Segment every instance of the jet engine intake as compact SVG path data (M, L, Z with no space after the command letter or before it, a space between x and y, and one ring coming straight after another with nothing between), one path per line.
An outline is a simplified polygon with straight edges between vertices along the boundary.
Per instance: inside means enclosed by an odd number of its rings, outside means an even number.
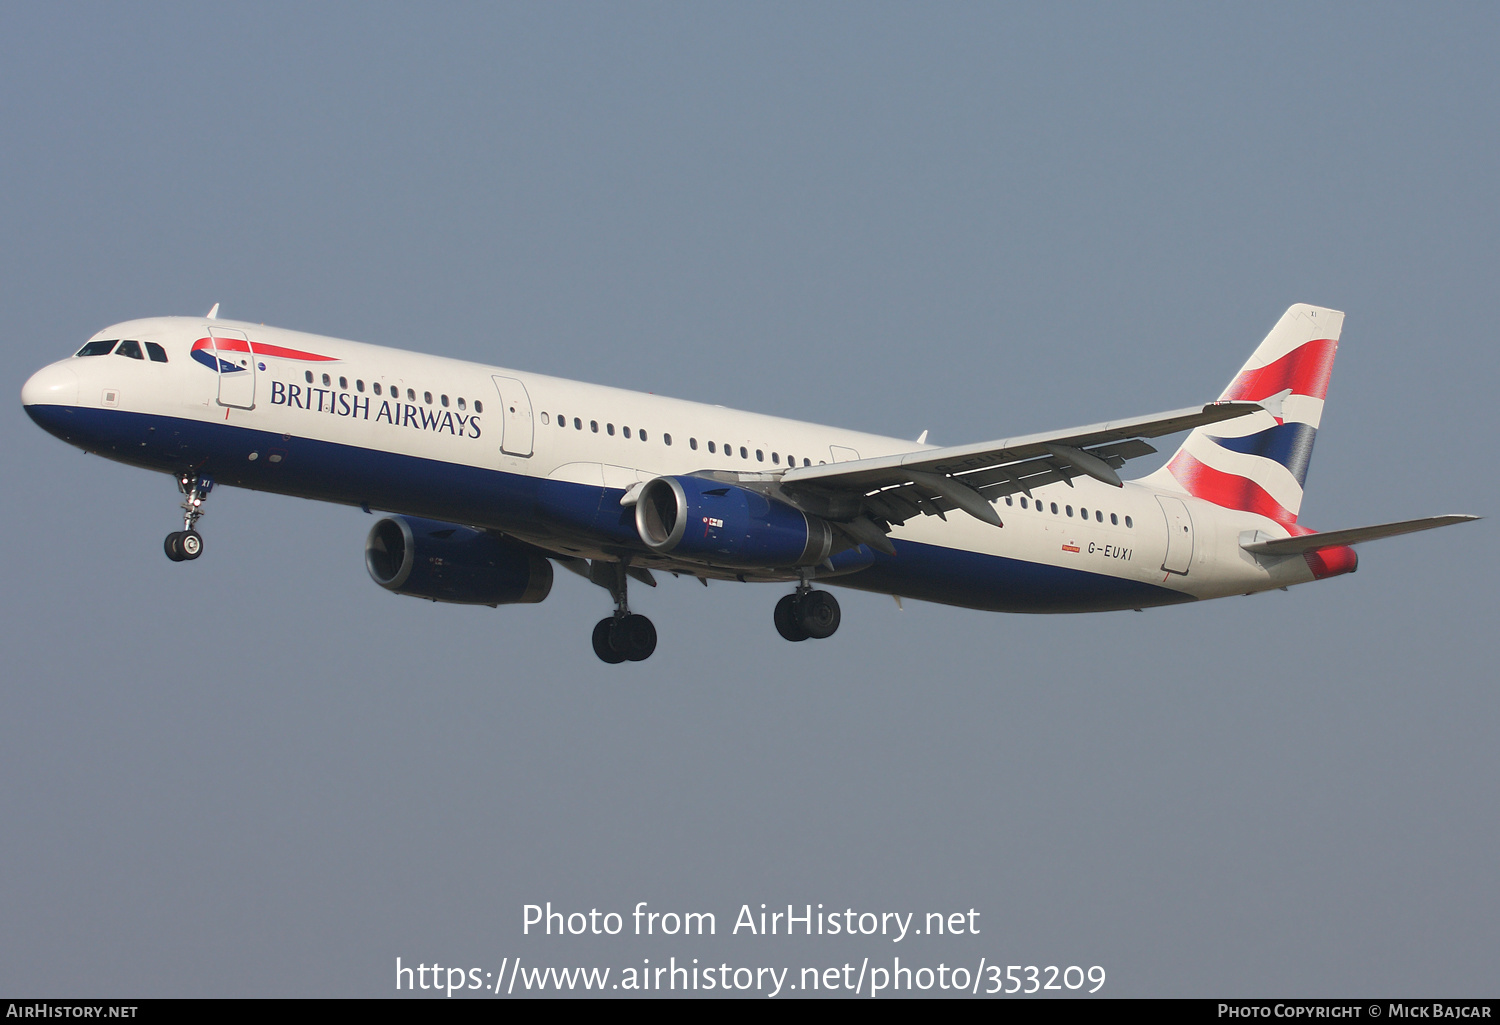
M746 488L694 476L658 477L645 484L635 505L636 527L642 539L654 551L715 566L750 568L805 566L824 562L833 550L833 532L828 524L785 503Z

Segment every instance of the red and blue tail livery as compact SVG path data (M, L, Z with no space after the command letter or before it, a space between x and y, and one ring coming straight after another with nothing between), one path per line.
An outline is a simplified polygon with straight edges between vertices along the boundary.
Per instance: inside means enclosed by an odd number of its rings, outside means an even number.
M1220 396L1220 401L1256 402L1263 411L1226 424L1194 430L1155 481L1224 508L1256 513L1289 528L1296 523L1343 322L1343 313L1309 306L1295 306L1289 309Z
M631 604L630 582L656 587L659 576L781 585L770 621L788 642L829 638L841 622L831 586L993 611L1053 613L1140 609L1274 589L1345 574L1358 565L1351 545L1476 518L1444 515L1317 533L1298 519L1344 317L1338 311L1299 304L1289 309L1216 401L1162 413L946 447L804 422L214 317L169 317L117 323L31 377L21 391L25 410L40 427L78 448L173 477L182 496L180 529L168 534L163 548L173 562L196 561L205 546L197 527L218 484L384 510L364 541L366 570L392 593L454 603L496 606L545 600L560 565L607 592L614 609L592 628L593 651L605 663L642 661L657 647L657 628ZM1156 451L1148 441L1184 432L1188 436L1166 466L1138 480L1121 479L1126 462Z

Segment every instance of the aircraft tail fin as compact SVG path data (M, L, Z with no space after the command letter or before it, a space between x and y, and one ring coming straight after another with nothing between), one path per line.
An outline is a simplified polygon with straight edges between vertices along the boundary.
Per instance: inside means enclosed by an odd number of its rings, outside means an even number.
M1289 527L1296 523L1316 433L1320 421L1344 316L1340 311L1298 304L1288 309L1219 398L1259 402L1266 411L1193 430L1168 464L1142 481L1185 493L1225 507L1259 513Z

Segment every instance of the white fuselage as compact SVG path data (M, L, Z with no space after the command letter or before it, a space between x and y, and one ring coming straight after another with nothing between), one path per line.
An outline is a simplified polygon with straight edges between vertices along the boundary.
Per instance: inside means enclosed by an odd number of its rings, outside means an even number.
M154 341L167 354L166 362L109 355L72 357L39 371L22 394L28 410L45 428L77 446L122 461L170 473L203 472L221 483L388 510L503 532L560 557L614 560L708 577L795 580L796 571L749 572L656 555L641 543L621 498L633 485L659 476L714 471L775 475L787 468L910 452L927 447L904 440L242 322L161 317L113 325L94 338ZM898 554L829 582L958 605L1017 611L1080 611L1139 607L1275 588L1314 579L1303 558L1256 558L1240 548L1249 536L1284 537L1288 530L1271 520L1132 481L1120 488L1083 477L1000 502L1001 529L961 513L910 519L889 534ZM242 351L214 351L224 337L249 341Z

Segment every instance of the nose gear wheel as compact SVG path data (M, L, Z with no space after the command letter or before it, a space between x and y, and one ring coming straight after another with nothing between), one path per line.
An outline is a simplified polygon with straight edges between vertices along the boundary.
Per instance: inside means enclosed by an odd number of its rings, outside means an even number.
M168 558L175 562L196 560L202 553L204 544L201 534L194 529L196 522L205 514L203 506L213 486L212 478L189 473L178 476L177 484L185 499L181 505L183 512L183 529L168 534L164 541L164 551Z
M197 559L201 555L203 548L203 540L200 534L194 530L172 532L166 536L164 547L167 557L173 561L189 561Z

